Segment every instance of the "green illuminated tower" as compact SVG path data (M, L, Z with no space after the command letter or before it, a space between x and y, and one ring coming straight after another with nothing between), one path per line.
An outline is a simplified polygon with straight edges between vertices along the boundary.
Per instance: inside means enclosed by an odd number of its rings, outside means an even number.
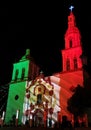
M16 116L16 111L19 110L19 124L21 124L22 114L23 108L23 104L24 100L26 83L28 80L32 80L33 79L37 76L38 76L39 72L39 68L34 62L30 56L30 50L28 49L27 48L26 53L19 61L19 62L13 64L13 69L12 78L11 82L9 86L9 90L7 102L7 106L6 110L5 121L6 124L10 124L11 120L12 122L12 118L15 114Z

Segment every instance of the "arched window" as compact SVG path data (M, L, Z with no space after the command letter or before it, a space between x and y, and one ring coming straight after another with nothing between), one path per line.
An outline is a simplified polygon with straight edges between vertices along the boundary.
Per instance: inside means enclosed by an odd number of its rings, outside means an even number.
M17 80L19 72L18 68L15 73L15 82Z
M66 70L69 71L70 69L70 61L71 60L67 59L66 64Z
M77 60L78 59L74 58L74 69L77 69L78 68L77 64Z
M72 40L70 40L69 45L70 49L72 46Z
M23 80L25 76L25 68L23 68L22 71L21 79Z

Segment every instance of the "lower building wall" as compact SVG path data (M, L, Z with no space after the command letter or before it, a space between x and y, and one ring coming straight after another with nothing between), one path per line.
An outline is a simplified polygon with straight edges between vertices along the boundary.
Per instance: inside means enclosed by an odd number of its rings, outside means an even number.
M25 88L26 82L20 82L18 83L14 83L10 84L9 89L8 97L7 101L7 105L5 117L5 124L12 124L14 121L16 117L16 111L19 110L19 121L17 122L21 123L22 113L23 109L23 105L25 92Z

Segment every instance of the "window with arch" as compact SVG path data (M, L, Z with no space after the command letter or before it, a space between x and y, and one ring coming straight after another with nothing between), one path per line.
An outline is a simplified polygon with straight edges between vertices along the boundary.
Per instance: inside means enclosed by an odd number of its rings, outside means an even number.
M75 56L74 61L74 69L77 69L78 67L77 62L77 58Z
M19 70L17 69L16 68L15 77L15 82L18 78Z
M70 69L70 61L71 60L67 59L66 64L66 70L69 71Z
M69 46L71 49L72 45L72 38L69 42Z
M21 79L23 80L25 76L25 68L22 68L22 72Z

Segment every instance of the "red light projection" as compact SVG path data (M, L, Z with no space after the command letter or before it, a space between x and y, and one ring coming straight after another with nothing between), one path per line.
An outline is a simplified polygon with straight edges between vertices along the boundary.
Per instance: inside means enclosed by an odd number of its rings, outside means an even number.
M72 11L68 17L68 28L65 34L65 49L63 50L62 51L63 69L63 71L73 70L77 69L82 68L82 64L81 61L80 56L82 53L81 40L81 36L78 28L76 26L74 13L73 15Z
M81 38L80 32L78 28L76 26L75 16L74 15L72 11L71 11L69 16L68 17L68 27L65 34L64 38L65 42L65 49L61 51L62 53L62 63L63 69L61 73L59 74L60 80L60 84L61 88L60 97L61 113L61 115L65 115L67 116L69 120L71 120L71 116L72 116L67 109L67 103L68 99L72 96L73 92L72 90L71 92L71 89L72 85L75 89L79 83L82 87L83 85L83 76L82 63L80 57L82 53Z

